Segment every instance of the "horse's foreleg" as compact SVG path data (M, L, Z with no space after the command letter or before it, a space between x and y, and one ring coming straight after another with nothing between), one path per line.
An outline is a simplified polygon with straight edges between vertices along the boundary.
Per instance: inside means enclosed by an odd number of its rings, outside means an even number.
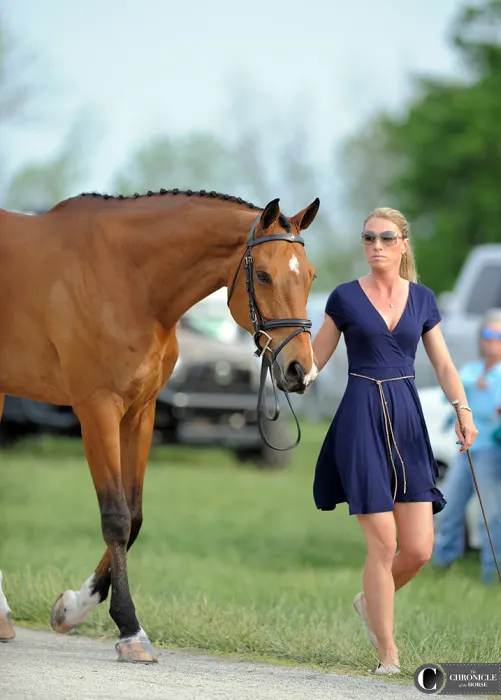
M153 429L156 403L152 402L140 416L136 416L132 419L124 418L120 425L120 432L122 483L131 518L131 530L127 550L133 545L142 525L142 494L144 475L150 448ZM66 612L64 619L54 620L54 629L60 633L66 633L82 622L91 610L107 598L111 582L110 555L107 548L95 571L84 583L80 591L66 591L64 595Z
M112 398L108 396L107 400L96 401L91 405L76 407L81 424L84 447L97 494L101 515L103 537L108 549L99 567L80 592L67 591L61 595L54 606L51 621L54 630L65 632L83 619L91 608L102 600L103 590L99 583L110 575L112 592L110 603L110 614L119 629L120 639L116 646L120 660L154 662L152 646L137 619L128 583L126 553L131 533L131 518L121 474L121 449L120 422L122 417Z
M120 426L122 482L131 518L131 530L127 550L134 544L142 525L142 499L144 476L148 459L154 425L156 402L152 401L143 411L124 418ZM98 604L107 598L111 582L110 559L107 549L93 576L93 591L99 594Z
M15 636L15 632L12 624L11 611L6 598L3 592L2 585L2 573L0 569L0 642L6 642L12 640Z

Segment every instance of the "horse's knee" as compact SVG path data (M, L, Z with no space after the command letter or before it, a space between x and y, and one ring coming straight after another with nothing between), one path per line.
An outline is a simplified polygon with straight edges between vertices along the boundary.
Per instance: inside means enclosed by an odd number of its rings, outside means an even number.
M131 532L131 516L124 500L118 499L112 499L102 504L101 509L101 518L103 538L107 545L121 545L125 546L128 544Z

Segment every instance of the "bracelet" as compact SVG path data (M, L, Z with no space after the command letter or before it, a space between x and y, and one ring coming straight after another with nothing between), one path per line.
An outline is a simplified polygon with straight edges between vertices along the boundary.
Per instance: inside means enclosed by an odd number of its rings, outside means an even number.
M459 410L463 409L469 411L471 413L472 413L472 409L468 406L466 405L462 405L457 409Z

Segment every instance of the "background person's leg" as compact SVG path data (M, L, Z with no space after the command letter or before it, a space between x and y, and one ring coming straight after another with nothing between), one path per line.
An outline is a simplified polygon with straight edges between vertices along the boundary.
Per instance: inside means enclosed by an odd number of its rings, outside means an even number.
M450 465L440 489L448 503L443 510L435 516L436 520L436 530L432 561L435 566L440 567L447 566L464 554L465 544L464 540L466 507L474 491L474 485L469 464L467 454L458 455Z
M480 450L472 459L479 489L498 565L501 569L501 449ZM480 504L478 504L478 525L481 535L481 577L483 582L487 584L499 581L491 546L487 532ZM479 500L475 490L475 497Z

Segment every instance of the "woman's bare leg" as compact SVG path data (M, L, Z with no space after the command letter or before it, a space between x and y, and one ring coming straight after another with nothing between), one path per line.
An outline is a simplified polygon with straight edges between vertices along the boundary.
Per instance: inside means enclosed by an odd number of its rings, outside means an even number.
M392 572L396 591L413 579L416 575L426 564L430 559L432 554L434 539L433 515L431 502L400 503L396 502L394 514L398 533L399 550L396 554L393 561Z
M370 621L372 629L378 640L379 659L383 666L399 665L398 651L393 638L393 615L395 587L392 570L396 549L396 523L393 511L387 512L357 515L365 537L367 548L367 552L363 575L363 586L366 611Z

